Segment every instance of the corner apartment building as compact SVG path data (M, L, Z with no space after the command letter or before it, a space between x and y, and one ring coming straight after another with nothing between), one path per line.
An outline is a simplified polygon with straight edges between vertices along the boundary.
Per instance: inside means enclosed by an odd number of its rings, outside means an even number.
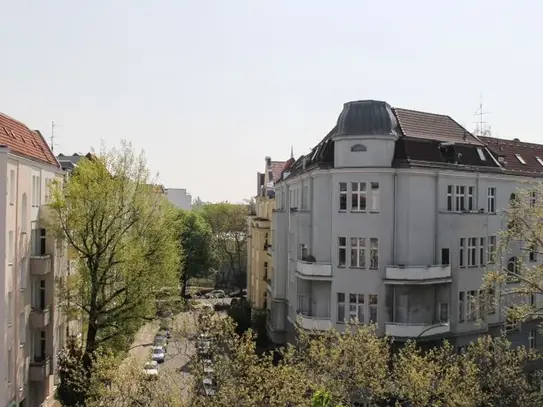
M277 344L292 340L295 323L306 329L326 330L332 328L342 331L346 322L356 317L360 323L376 322L379 335L388 334L399 340L448 338L460 348L484 332L500 333L506 318L500 307L486 307L480 303L482 278L488 265L498 260L493 255L504 222L500 213L523 182L540 181L543 176L543 146L513 141L474 136L448 116L391 107L387 102L367 100L346 103L333 129L308 155L301 157L283 173L275 188L276 207L272 221L274 274L271 283L269 335ZM539 331L529 324L511 333L511 339L518 344L535 347ZM519 256L527 255L518 244L512 251L508 264L513 265ZM531 257L526 261L540 261Z
M58 162L40 133L32 130L17 120L0 113L0 195L6 197L0 201L0 292L4 299L3 311L0 317L0 406L39 406L52 404L55 386L56 356L65 339L65 324L55 299L55 280L65 272L65 250L47 230L47 214L48 186L54 180L62 181L63 174Z
M271 254L273 249L271 244L272 240L271 228L272 212L275 206L275 199L274 184L279 180L287 162L281 161L272 161L270 157L265 157L265 169L263 173L257 172L257 194L255 198L254 212L248 217L247 262L247 296L252 307L260 309L266 308L268 291L271 291L270 282L274 271Z
M177 208L185 210L192 210L192 198L191 194L187 193L186 189L174 188L168 188L165 190L167 198L170 202L174 204Z

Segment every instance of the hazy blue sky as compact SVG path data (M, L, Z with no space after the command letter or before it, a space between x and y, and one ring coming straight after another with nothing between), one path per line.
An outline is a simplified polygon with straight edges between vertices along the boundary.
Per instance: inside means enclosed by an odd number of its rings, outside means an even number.
M481 92L495 136L543 142L539 120L543 105L543 27L541 23L543 5L535 1L350 1L284 0L266 1L99 0L89 1L59 0L0 0L0 110L51 136L51 121L58 123L56 152L86 152L91 147L99 148L101 138L111 145L125 137L147 153L149 166L167 187L181 187L206 200L240 200L256 193L256 171L262 171L266 154L277 160L287 159L292 144L296 155L305 153L331 129L345 101L371 98L386 100L394 106L448 114L472 130Z

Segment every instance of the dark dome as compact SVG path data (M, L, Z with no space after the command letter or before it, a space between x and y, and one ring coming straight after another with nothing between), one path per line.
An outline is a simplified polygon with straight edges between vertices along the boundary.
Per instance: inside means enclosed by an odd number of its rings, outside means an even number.
M397 121L391 107L388 103L381 101L367 100L361 101L353 101L345 103L343 110L338 118L336 135L397 135L399 134Z

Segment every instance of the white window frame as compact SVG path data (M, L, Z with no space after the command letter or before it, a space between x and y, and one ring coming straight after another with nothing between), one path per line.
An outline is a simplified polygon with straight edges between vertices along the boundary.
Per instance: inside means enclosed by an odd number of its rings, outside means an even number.
M347 263L347 238L345 237L338 237L338 267L346 267ZM341 260L341 255L343 252L343 256L344 260L342 264Z
M487 212L490 213L496 213L496 188L494 187L488 187L487 190Z
M367 182L351 182L351 212L366 212L367 208ZM356 206L352 204L356 202Z
M346 312L346 294L342 292L337 292L336 294L337 308L337 314L336 312L337 322L341 323L345 322ZM340 310L342 310L341 314L342 314L343 318L340 317Z
M496 242L496 237L497 236L493 235L492 236L488 236L487 255L488 255L487 260L487 264L494 264L495 260Z
M377 238L370 238L369 240L370 244L369 253L369 268L372 269L378 269L379 267L379 239Z
M369 294L368 297L368 313L369 323L377 324L378 322L378 295L376 294ZM375 319L372 318L372 313L374 313L375 317Z
M526 165L526 162L520 154L515 154L515 156L520 163L524 165Z
M10 170L9 189L9 204L14 206L16 194L16 175L15 170Z
M482 267L486 265L485 258L485 237L481 237L477 240L479 240L479 265Z
M496 305L495 301L496 293L494 288L489 288L487 292L488 299L487 297L488 302L487 307L487 311L488 315L494 315L496 312Z
M303 185L302 194L302 208L303 210L307 210L309 207L308 203L309 201L309 185Z
M465 256L466 249L466 245L465 247L466 242L466 238L460 238L459 243L459 267L461 267L461 268L466 266L466 254Z
M460 291L459 293L458 308L458 323L462 323L466 321L466 305L465 301L466 297L466 292L464 291Z
M486 158L483 151L481 147L477 147L477 151L480 159L482 161L486 161Z
M358 324L363 324L365 316L364 311L365 301L364 294L353 293L349 293L349 298L348 296L349 304L348 315L349 317L348 322L351 322L354 318L358 319ZM352 300L354 296L354 302Z
M531 207L535 207L537 200L537 192L535 191L531 191L530 194L530 205Z
M467 189L467 207L468 211L472 211L475 210L475 204L476 200L475 193L475 187L473 186L468 186Z
M467 291L467 321L472 321L477 319L477 312L478 294L477 290L471 290Z
M537 332L536 329L530 329L528 337L528 349L535 349L536 347L536 336Z
M359 268L361 269L366 268L366 239L362 237L351 237L349 247L350 245L350 268ZM355 256L356 260L353 265L353 257Z
M454 199L454 192L455 186L453 185L448 185L447 188L447 211L452 212L454 209L455 200Z
M543 160L538 156L535 157L539 164L543 166Z
M469 267L473 267L477 266L477 240L479 240L475 237L470 237L468 238L467 253L467 266Z
M456 185L455 188L455 211L458 212L462 212L466 210L466 186L462 185Z
M371 212L379 212L380 210L380 186L378 182L370 182L371 202Z
M8 266L13 266L15 254L15 241L14 232L15 231L12 230L8 231Z
M346 212L348 207L348 184L345 182L340 182L339 185L339 211ZM342 199L344 199L344 206L342 209Z

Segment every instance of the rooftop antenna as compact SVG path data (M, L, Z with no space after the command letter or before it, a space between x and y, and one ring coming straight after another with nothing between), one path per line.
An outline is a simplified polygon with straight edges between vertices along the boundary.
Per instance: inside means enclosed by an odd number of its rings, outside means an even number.
M291 147L291 154L290 158L293 159L294 159L293 146L292 144Z
M486 126L487 123L483 120L485 115L492 113L490 112L484 111L483 106L483 98L481 93L480 97L480 101L479 106L477 110L474 115L478 117L478 121L476 123L476 132L478 136L485 136L490 135L490 128Z

